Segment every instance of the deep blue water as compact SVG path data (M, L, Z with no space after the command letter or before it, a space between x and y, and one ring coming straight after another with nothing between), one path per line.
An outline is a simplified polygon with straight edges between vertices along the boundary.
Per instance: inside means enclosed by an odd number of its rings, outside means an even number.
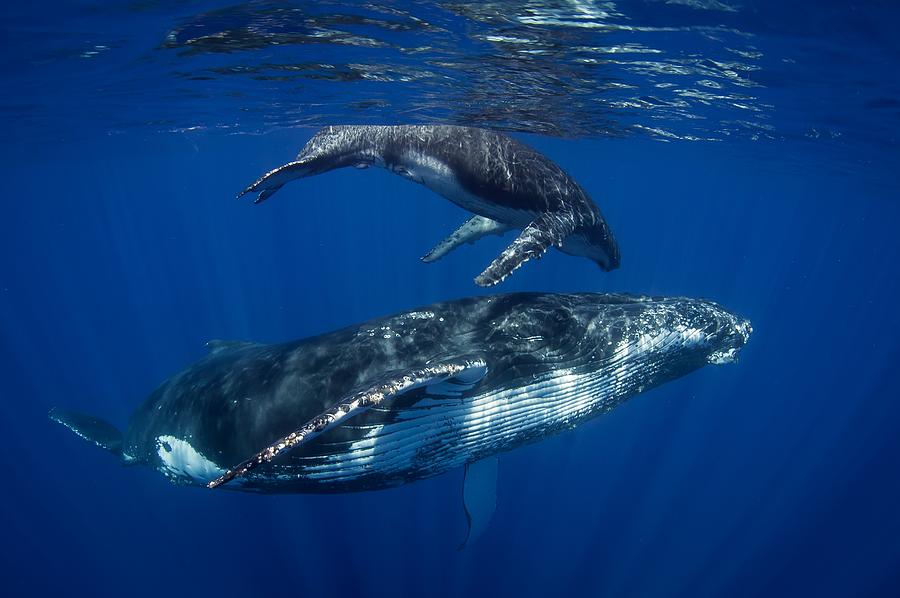
M3 16L2 178L7 191L0 223L0 426L2 590L6 595L272 595L277 593L360 596L553 595L663 596L900 595L900 314L900 182L900 47L891 27L900 14L890 3L647 2L387 4L388 9L349 4L162 2L115 6L82 2L16 9ZM204 353L204 342L217 338L272 342L303 337L427 303L476 294L519 290L624 292L708 297L751 319L755 330L737 365L709 367L656 389L575 430L501 456L497 511L484 536L463 551L462 471L380 492L338 495L257 496L172 486L150 469L126 468L46 418L52 405L94 413L120 425L157 384ZM232 197L261 173L290 159L320 125L351 122L453 122L508 130L559 162L597 201L621 243L622 267L606 275L588 261L552 252L488 292L471 280L513 237L487 238L428 266L417 259L467 215L423 188L380 170L342 170L294 183L260 207Z

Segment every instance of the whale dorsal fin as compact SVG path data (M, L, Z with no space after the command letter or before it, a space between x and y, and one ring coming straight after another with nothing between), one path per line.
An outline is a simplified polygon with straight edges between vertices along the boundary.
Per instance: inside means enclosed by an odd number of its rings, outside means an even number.
M66 427L80 437L116 455L121 455L123 440L121 432L111 424L99 418L76 412L53 408L48 415L50 419Z
M500 222L478 215L474 215L443 240L421 259L428 263L436 261L454 249L465 243L472 243L485 236L492 234L501 235L512 228Z
M501 282L515 270L531 258L539 258L553 245L560 246L566 237L573 232L576 226L575 215L570 212L549 212L543 214L528 225L506 250L501 253L475 280L476 284L483 287L492 286Z
M208 488L215 488L235 478L244 476L257 467L294 448L315 438L324 432L369 409L383 405L394 398L417 388L428 387L430 393L458 393L473 387L483 378L487 371L487 362L481 357L468 357L434 363L419 368L389 373L361 390L348 394L331 407L302 425L286 436L278 440L208 484Z
M213 339L209 341L205 345L210 354L215 354L220 352L234 349L245 348L259 345L260 344L250 341Z

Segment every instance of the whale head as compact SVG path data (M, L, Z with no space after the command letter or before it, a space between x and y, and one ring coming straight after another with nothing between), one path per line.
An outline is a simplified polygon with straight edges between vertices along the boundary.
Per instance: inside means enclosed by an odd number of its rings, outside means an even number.
M559 249L564 253L575 256L585 257L595 262L606 272L617 269L620 265L620 253L617 243L605 221L600 220L596 225L579 227L565 239Z
M736 362L740 351L747 342L752 332L752 326L749 320L734 315L723 311L730 319L723 319L717 333L714 337L713 341L716 348L707 355L706 359L708 363L717 365Z
M594 354L597 362L618 371L625 378L633 378L637 381L653 379L652 386L708 364L733 363L753 332L750 322L711 301L683 298L671 298L604 295L587 297L575 310L576 317L582 322L589 345L596 347Z
M708 364L725 364L737 361L738 354L748 341L753 328L748 320L727 310L715 302L695 299L675 298L663 300L660 317L666 322L660 327L654 338L648 339L647 333L641 333L638 345L649 346L656 352L676 352L679 362L700 366Z

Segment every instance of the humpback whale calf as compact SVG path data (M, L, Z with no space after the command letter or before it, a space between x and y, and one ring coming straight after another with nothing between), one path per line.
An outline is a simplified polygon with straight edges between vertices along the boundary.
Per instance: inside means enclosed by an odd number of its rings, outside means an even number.
M289 181L348 166L364 167L376 165L421 184L475 215L422 258L426 262L435 261L459 245L473 242L489 234L501 234L512 229L521 229L521 234L474 281L481 286L491 286L500 282L530 258L540 258L552 245L565 253L590 258L607 271L618 268L620 259L617 243L601 212L584 190L555 163L528 146L502 133L479 128L441 125L357 126L329 126L318 132L303 148L295 160L267 173L239 194L258 193L255 204L270 197Z
M602 294L515 293L445 302L378 319L304 340L271 345L248 342L211 341L209 354L160 385L133 414L124 434L103 420L71 411L52 409L50 418L121 458L124 463L151 466L174 483L269 493L358 491L390 487L477 463L519 446L539 440L607 412L634 395L707 365L733 362L751 334L749 322L706 300Z

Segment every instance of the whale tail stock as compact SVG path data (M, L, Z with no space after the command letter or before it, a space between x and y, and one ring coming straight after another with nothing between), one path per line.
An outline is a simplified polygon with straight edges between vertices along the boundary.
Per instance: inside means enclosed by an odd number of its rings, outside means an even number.
M47 414L50 419L66 427L80 437L118 456L122 456L123 437L121 432L113 425L99 418L77 412L54 408Z

